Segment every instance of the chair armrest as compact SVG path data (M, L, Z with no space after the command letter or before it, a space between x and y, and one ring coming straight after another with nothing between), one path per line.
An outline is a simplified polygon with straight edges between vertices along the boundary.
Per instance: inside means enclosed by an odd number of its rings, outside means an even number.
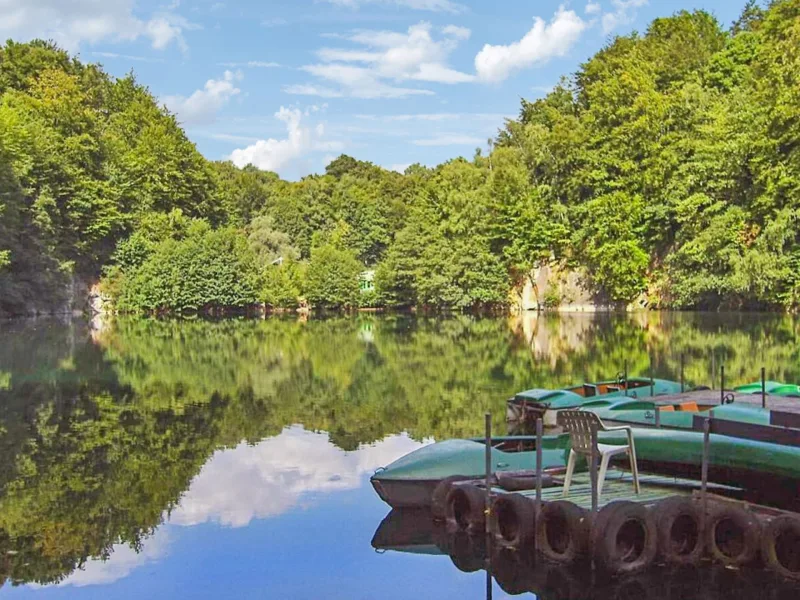
M622 426L608 427L604 425L602 431L606 432L621 431L631 431L631 426Z

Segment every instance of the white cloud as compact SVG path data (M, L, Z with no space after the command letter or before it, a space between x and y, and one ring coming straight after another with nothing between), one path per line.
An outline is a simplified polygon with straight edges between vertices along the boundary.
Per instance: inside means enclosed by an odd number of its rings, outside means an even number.
M602 10L602 6L599 2L595 2L589 1L585 8L585 13L591 15L599 14Z
M208 124L214 121L218 112L235 96L242 91L236 86L236 82L241 80L244 76L239 72L225 71L222 79L216 80L212 79L207 81L203 89L195 91L190 97L176 96L168 96L163 99L167 107L176 114L183 124Z
M456 120L468 123L473 122L477 120L501 123L508 118L512 118L516 115L510 114L488 113L419 113L417 114L400 114L388 115L358 114L354 116L359 119L373 121L396 122L421 121L426 122L452 121Z
M280 64L275 62L261 61L247 61L245 62L228 62L218 63L219 66L230 68L240 68L244 67L249 68L277 68L281 66Z
M604 33L607 34L618 27L630 24L634 21L636 13L636 9L644 6L648 4L649 0L612 0L615 11L603 14L601 21Z
M233 163L240 167L251 164L263 170L273 171L283 174L288 171L300 171L303 166L296 163L303 161L307 155L316 152L338 151L342 149L342 144L338 142L325 140L325 129L322 122L314 127L304 126L302 122L304 117L309 117L310 111L303 112L299 109L282 108L275 114L275 118L285 123L287 130L287 138L280 140L272 138L265 140L260 140L242 149L234 150L230 157Z
M70 51L77 51L82 43L94 44L104 41L133 41L141 37L149 38L154 49L162 50L174 42L185 51L186 43L183 36L184 31L198 27L172 12L176 5L166 7L144 20L134 14L135 0L0 0L0 36L11 37L21 41L37 37L54 40Z
M282 89L285 93L295 95L315 96L325 98L336 98L344 96L341 92L326 87L306 84L297 84L293 85L285 85Z
M424 21L412 26L405 32L362 30L343 36L335 37L357 44L359 48L323 48L316 52L322 63L304 66L303 70L318 78L339 86L335 93L361 98L400 98L412 95L433 94L428 90L398 86L397 82L418 81L449 84L473 81L475 76L452 69L447 63L449 56L461 42L470 36L470 29L451 25L442 28L440 40L434 38L432 25ZM302 86L292 86L285 91L309 93L317 87L306 84ZM329 88L324 88L328 96L332 95Z
M397 172L403 174L410 167L412 163L404 163L400 164L394 164L389 167L388 170Z
M165 61L159 58L154 58L132 55L114 53L110 52L91 52L91 55L103 58L115 59L138 62L157 63L164 63Z
M576 13L561 6L549 24L539 17L534 18L534 26L520 41L507 45L485 45L475 58L475 66L479 78L488 82L496 82L503 81L514 71L545 63L552 58L566 55L588 26Z
M352 8L357 8L365 4L376 3L394 5L400 7L416 10L421 10L439 12L460 13L466 9L463 5L447 0L325 0L332 4Z
M342 451L333 445L326 434L307 432L299 426L284 430L279 436L264 441L254 446L243 443L233 449L217 452L198 474L170 517L170 524L188 526L211 522L233 527L243 527L255 519L261 519L281 514L301 504L311 496L356 488L362 485L364 476L421 446L404 435L391 436L373 445L364 446L353 452Z
M457 134L444 134L435 137L423 139L417 139L412 142L414 145L426 147L439 146L466 145L473 146L484 144L486 140L473 136Z
M124 544L117 544L112 548L111 555L107 560L93 559L88 561L81 569L77 569L58 585L63 586L71 585L78 587L110 584L126 577L134 570L144 565L158 560L166 555L170 542L168 531L162 527L157 530L153 536L144 541L142 550L137 552Z

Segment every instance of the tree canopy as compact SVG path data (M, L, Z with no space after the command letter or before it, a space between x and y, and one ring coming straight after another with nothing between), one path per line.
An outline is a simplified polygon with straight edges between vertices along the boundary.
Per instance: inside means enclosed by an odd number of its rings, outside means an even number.
M800 199L800 0L775 0L766 9L751 1L728 29L706 11L684 11L653 21L645 32L615 38L541 99L522 101L519 116L505 123L488 151L430 168L415 164L402 175L343 154L319 174L288 183L273 173L203 159L170 113L131 75L117 80L46 42L7 43L0 51L0 312L43 310L63 302L74 279L95 280L104 273L106 288L120 309L149 312L203 310L262 303L275 307L360 305L353 278L375 270L375 290L369 304L465 309L506 306L538 267L552 265L580 275L588 290L606 302L624 304L645 296L650 305L681 308L797 308L800 297L800 242L796 228ZM156 225L166 219L183 219L191 234ZM217 252L224 256L200 269L198 260Z

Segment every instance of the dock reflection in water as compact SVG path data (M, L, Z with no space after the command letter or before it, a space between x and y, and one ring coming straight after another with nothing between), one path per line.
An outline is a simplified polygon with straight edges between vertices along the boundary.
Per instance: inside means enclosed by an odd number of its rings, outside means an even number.
M460 572L473 573L484 570L487 578L486 597L491 600L495 583L506 594L512 596L531 594L542 600L750 600L758 599L787 600L800 598L800 585L781 581L761 571L728 569L708 564L698 567L657 567L642 573L612 579L600 577L588 567L566 567L547 562L531 551L511 549L496 545L487 537L470 535L463 531L449 530L445 524L436 523L427 509L400 510L394 508L380 524L372 539L372 546L380 553L411 553L447 557Z

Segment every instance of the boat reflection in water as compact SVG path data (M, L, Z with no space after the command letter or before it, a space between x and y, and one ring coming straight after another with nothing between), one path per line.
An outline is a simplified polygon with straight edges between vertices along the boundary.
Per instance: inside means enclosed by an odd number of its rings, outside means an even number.
M800 598L800 585L779 581L762 571L733 570L707 564L700 567L658 567L634 575L612 579L600 577L588 567L579 568L558 566L538 557L533 551L516 550L495 545L487 536L472 536L463 531L449 530L445 524L435 523L428 510L393 509L380 524L372 539L372 546L379 552L398 552L447 556L456 568L465 573L474 573L485 569L487 580L487 598L491 598L493 581L508 595L532 594L541 600L786 600Z

